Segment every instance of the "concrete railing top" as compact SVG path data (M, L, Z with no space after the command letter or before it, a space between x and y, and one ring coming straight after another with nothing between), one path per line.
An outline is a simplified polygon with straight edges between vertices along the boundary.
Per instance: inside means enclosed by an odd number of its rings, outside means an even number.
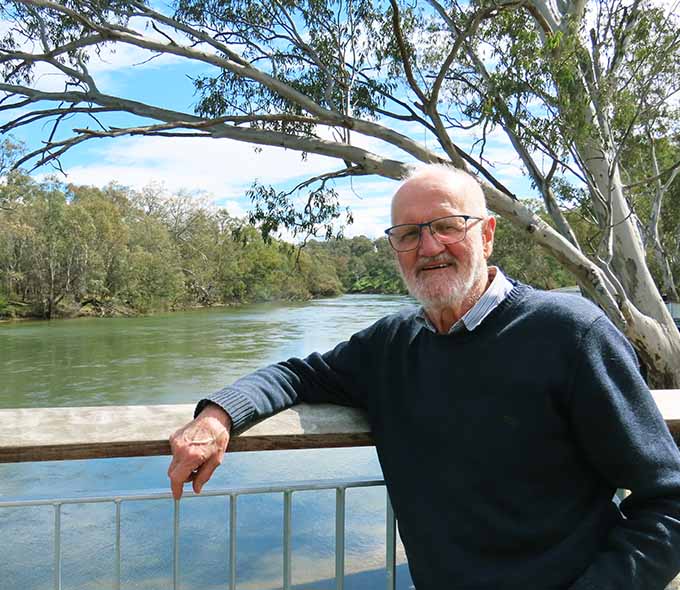
M0 410L0 463L34 461L165 455L170 455L168 436L190 420L193 414L194 404L179 405L79 407L14 409ZM367 420L361 411L341 406L301 404L255 424L232 437L229 451L246 451L363 446L371 445L372 441ZM652 392L659 408L676 441L680 444L680 390L658 390Z
M0 463L15 462L164 455L170 455L169 436L193 417L194 404L176 405L76 407L14 409L0 410ZM341 406L301 404L264 420L232 436L229 451L248 451L359 446L371 445L372 441L367 421L362 411Z

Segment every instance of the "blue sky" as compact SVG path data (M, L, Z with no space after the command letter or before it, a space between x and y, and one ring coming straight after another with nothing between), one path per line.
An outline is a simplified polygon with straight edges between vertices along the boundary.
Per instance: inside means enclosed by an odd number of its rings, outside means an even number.
M139 190L150 183L162 184L168 192L189 191L220 206L225 206L232 215L243 215L249 207L245 192L254 180L280 188L289 188L308 177L339 168L339 163L329 158L309 154L304 161L297 152L265 147L258 154L250 145L225 139L191 138L125 137L91 140L72 149L60 159L69 183L101 186L113 181ZM147 61L151 54L133 47L126 46L100 56L92 56L89 66L101 92L117 95L191 113L196 100L190 78L201 72L200 68L170 55ZM396 182L374 176L354 179L336 184L343 205L352 208L355 221L344 233L349 236L362 234L377 238L389 224L389 202ZM530 188L513 150L503 132L493 131L488 140L484 156L496 165L493 170L499 179L518 195L528 197ZM400 154L382 142L354 135L355 144L388 157L403 158ZM31 147L49 132L49 127L43 125L23 128L13 135ZM63 77L42 69L38 74L38 85L43 89L57 90L63 88ZM425 136L421 127L404 125L398 130L434 148L434 140ZM453 138L462 147L469 147L476 137L471 131ZM81 118L66 121L63 130L86 125ZM135 119L118 116L113 119L118 126L133 124ZM39 177L53 172L48 166L34 172Z

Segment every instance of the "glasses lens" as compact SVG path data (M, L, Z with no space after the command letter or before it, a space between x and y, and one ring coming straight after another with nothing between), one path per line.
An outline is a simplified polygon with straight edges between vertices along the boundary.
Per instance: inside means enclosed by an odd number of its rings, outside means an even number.
M398 251L404 251L414 249L417 247L420 235L420 227L414 224L412 225L404 225L394 228L389 231L389 239L393 248Z
M443 243L452 243L464 240L466 230L466 221L464 217L456 216L451 216L433 221L431 225L433 234Z

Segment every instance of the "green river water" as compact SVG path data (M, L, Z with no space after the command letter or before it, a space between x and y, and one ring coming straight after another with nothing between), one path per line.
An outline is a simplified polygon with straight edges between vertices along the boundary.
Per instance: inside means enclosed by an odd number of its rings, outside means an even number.
M413 303L406 297L348 295L337 298L292 304L272 304L202 310L145 317L0 324L0 409L63 406L189 403L264 364L328 348L382 316ZM0 465L0 498L71 497L167 489L167 457ZM219 487L293 480L382 476L373 448L277 452L228 454L209 486ZM40 590L53 588L53 508L47 507L0 509L0 590ZM114 571L114 509L112 504L65 506L62 517L62 590L112 588ZM172 501L124 503L121 531L123 588L162 589L170 587L172 576ZM180 588L187 590L227 588L228 506L223 498L205 498L182 501ZM237 579L239 589L274 588L282 585L282 499L279 493L239 499ZM293 581L298 588L334 589L334 491L296 493L293 506ZM348 590L384 587L384 489L349 490L347 496L346 570ZM408 588L411 583L404 565L398 568L398 588Z

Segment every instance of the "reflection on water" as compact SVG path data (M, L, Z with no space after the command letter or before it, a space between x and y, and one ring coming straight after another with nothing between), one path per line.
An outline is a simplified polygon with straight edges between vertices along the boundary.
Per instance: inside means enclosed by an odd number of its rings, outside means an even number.
M0 325L0 408L23 407L189 403L266 363L328 349L378 318L412 303L405 297L347 295L340 298L285 305L273 304L203 310L141 318L90 319L50 322L28 322ZM0 465L0 497L65 496L167 488L167 457ZM219 487L291 480L380 476L380 468L372 448L229 454L209 485ZM34 590L53 588L52 564L54 513L51 507L0 510L0 588ZM167 588L172 572L172 503L168 501L123 503L121 532L124 588ZM228 578L228 501L219 497L182 501L180 585L184 589L223 589ZM63 508L63 588L112 588L113 582L114 536L113 505L78 505ZM282 498L279 493L238 499L238 589L280 587L282 583ZM334 491L295 493L293 505L293 582L301 587L334 588ZM356 489L347 492L346 571L363 572L347 577L347 589L376 588L384 585L384 489ZM399 568L398 587L407 589L411 583L405 567Z

